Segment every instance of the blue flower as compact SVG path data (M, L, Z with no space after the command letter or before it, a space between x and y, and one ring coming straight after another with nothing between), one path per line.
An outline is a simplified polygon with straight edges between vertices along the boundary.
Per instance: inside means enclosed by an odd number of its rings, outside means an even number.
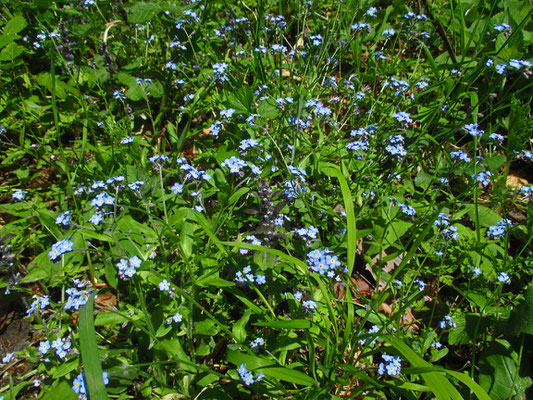
M64 239L59 241L53 245L51 251L49 252L49 256L50 260L54 261L63 254L72 251L73 245L73 243L67 239Z
M454 328L456 327L456 323L454 322L452 317L450 315L446 315L443 320L439 322L439 326L441 329L450 328Z
M501 272L498 276L498 281L505 284L509 284L511 282L510 278L508 274L504 272Z
M133 143L134 139L134 137L129 136L125 136L127 137L122 138L120 142L122 144L126 144Z
M313 300L306 300L302 302L302 307L308 312L315 312L317 308L317 303Z
M370 7L365 13L364 15L372 17L376 17L377 13L377 8L375 7Z
M2 360L2 363L6 363L6 364L12 361L15 356L15 353L11 352L13 353L6 353Z
M387 29L382 32L382 35L387 37L388 38L389 38L395 35L395 30L391 28L392 29Z
M55 222L58 225L68 226L70 223L70 217L73 211L69 210L62 213L56 217Z
M183 185L178 183L174 183L174 184L171 188L171 189L174 194L178 194L183 192Z
M250 343L250 346L253 350L257 350L260 346L261 347L265 345L265 342L263 338L261 337L259 337L255 339Z
M113 197L106 192L102 192L94 197L91 202L91 206L95 206L99 208L105 205L113 205L115 200L114 197Z
M159 283L159 287L160 291L168 291L170 289L170 285L168 281L165 278L163 281Z
M90 222L95 225L99 225L103 220L103 214L99 212L97 212L93 214L89 220L89 222Z
M25 196L28 192L24 190L16 190L12 195L12 197L14 200L21 201L25 198Z
M402 203L398 203L398 205L403 213L409 216L413 216L416 215L416 211L415 208L410 205L407 205Z
M385 352L382 356L384 362L380 363L378 369L378 374L382 375L397 376L401 373L401 358L388 355Z

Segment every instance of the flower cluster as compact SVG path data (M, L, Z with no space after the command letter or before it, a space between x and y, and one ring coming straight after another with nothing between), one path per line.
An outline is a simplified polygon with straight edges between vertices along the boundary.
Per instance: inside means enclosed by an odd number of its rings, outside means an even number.
M73 211L69 210L58 215L55 220L55 223L58 225L68 226L70 223L71 219L71 215Z
M450 154L451 158L457 158L466 162L469 162L470 160L468 154L461 150L451 151Z
M140 266L142 262L140 258L136 256L132 256L131 258L127 259L121 259L116 265L118 269L118 273L120 278L125 280L134 276Z
M305 239L312 240L317 239L319 232L317 228L310 224L309 228L305 229L306 228L300 228L295 230L295 233Z
M262 285L266 283L266 277L263 275L253 275L251 272L251 268L249 265L242 269L244 270L236 272L235 282L236 281L238 285L245 285L249 283L254 283L254 282L258 285Z
M307 254L307 260L309 271L316 272L322 275L326 274L330 278L338 279L338 277L336 269L340 269L341 264L337 256L333 255L333 251L326 248L321 250L313 250Z
M54 349L57 356L61 359L65 358L67 356L68 352L71 348L71 343L68 339L56 338L50 345L49 341L41 341L39 347L39 352L43 355L47 354L47 353L50 348Z
M489 238L493 239L498 238L504 236L508 228L513 227L512 222L508 219L502 219L494 226L489 226L486 233Z
M221 166L226 167L229 169L231 173L236 173L236 174L240 173L243 168L247 166L247 163L243 160L237 157L233 156L229 158L224 160L221 164Z
M367 333L370 335L377 333L381 330L380 329L377 325L373 325L368 331ZM367 336L365 337L364 337L358 341L359 345L364 346L371 337L372 336ZM375 343L377 340L377 335L371 342L370 344L375 344Z
M403 203L398 203L398 205L401 209L402 213L403 213L409 216L414 216L416 215L416 211L414 207L410 205L407 205Z
M396 156L400 159L405 156L407 155L407 151L404 147L404 137L401 135L397 135L389 139L389 143L385 148L386 151L392 155Z
M88 397L89 395L88 387L85 376L84 372L82 371L74 380L72 384L72 388L75 393L84 395ZM108 374L107 372L103 372L102 377L104 385L106 385L109 383Z
M504 272L501 272L498 276L498 281L505 284L509 284L511 282L510 278L508 274Z
M48 254L51 261L54 261L62 255L73 250L73 242L67 239L65 239L57 242L53 245L52 246L51 250Z
M491 181L490 176L491 178L492 174L490 171L481 171L481 172L477 174L473 174L472 177L474 179L480 183L481 183L483 187L487 187L490 183Z
M253 373L246 368L246 364L241 364L237 371L243 382L248 386L263 379L265 375L263 373L259 373L254 377Z
M82 305L86 304L90 291L85 289L86 283L79 282L76 289L76 287L70 288L66 290L68 297L65 303L64 307L67 311L69 309L78 310Z
M265 345L265 340L261 337L259 337L250 342L250 346L252 350L256 350Z
M12 197L14 200L21 201L25 198L25 196L28 192L24 190L16 190L12 195Z
M446 315L443 320L439 322L439 326L441 329L450 328L454 328L457 326L453 319L450 315Z
M393 355L387 355L385 352L382 356L384 362L381 362L378 367L378 374L382 375L397 376L401 373L401 358L392 356Z
M26 311L28 316L32 314L35 310L42 310L50 304L48 296L41 296L34 300L30 306Z
M473 124L468 124L464 126L464 129L472 136L478 136L483 134L484 132L484 131L478 128L478 124L476 123L471 123Z
M226 63L214 63L212 67L214 71L214 77L216 81L224 83L229 81L229 78L227 72L228 64Z

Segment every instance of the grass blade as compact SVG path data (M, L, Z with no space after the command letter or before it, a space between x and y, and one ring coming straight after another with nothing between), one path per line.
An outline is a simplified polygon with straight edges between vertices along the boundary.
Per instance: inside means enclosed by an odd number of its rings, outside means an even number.
M84 365L85 375L91 400L107 400L108 396L104 385L102 368L99 355L94 327L93 315L94 303L94 294L91 294L85 305L80 308L79 317L80 350L82 359Z

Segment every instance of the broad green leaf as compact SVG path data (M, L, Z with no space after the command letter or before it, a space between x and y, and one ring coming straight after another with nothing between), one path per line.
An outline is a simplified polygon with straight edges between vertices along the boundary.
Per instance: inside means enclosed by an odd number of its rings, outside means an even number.
M235 282L229 281L219 277L218 272L207 276L201 277L193 283L196 285L203 287L213 286L218 287L231 287L235 286Z
M518 335L522 333L533 335L533 286L529 286L524 294L524 298L515 308L511 313L511 315L508 324L507 323L509 333L514 335Z
M291 320L283 321L283 320L268 322L261 322L253 323L253 325L273 328L276 329L306 329L310 328L311 324L309 320L301 319Z
M71 385L63 380L58 383L54 382L48 389L46 393L42 398L42 400L55 400L59 399L64 400L78 400L78 397L72 389Z
M27 25L27 23L24 17L20 15L17 15L8 21L4 27L3 32L3 33L7 35L13 35L18 33L24 29Z
M255 372L264 373L267 378L273 378L292 383L299 385L310 386L314 386L317 384L315 380L306 374L300 371L284 367L274 367L270 368L259 368Z
M495 225L502 219L496 212L484 206L478 205L479 222L481 226L487 227ZM476 220L475 204L467 204L465 207L467 211L468 216L474 221Z
M242 342L245 341L247 335L246 332L246 326L250 318L251 314L251 310L247 309L244 315L233 325L232 330L233 333L235 338L238 342Z
M149 2L138 2L133 5L130 10L127 16L128 18L128 23L135 24L142 24L148 21L156 15L161 9L159 5L155 3Z
M60 365L61 366L51 368L50 371L50 376L54 379L56 379L62 377L66 375L77 368L78 368L80 362L78 357L77 359L73 360Z
M243 86L229 96L228 101L229 105L238 113L250 114L252 111L253 96L254 89L250 86Z
M29 271L24 277L21 281L21 283L29 283L41 280L49 277L48 276L48 272L38 267Z
M497 339L497 340L489 344L481 353L479 357L479 383L482 388L486 390L492 400L501 400L508 399L515 395L524 395L525 391L533 382L529 368L527 363L522 363L522 370L518 371L519 362L517 353L511 346L509 342Z
M94 303L94 294L90 294L86 304L80 308L79 317L79 329L80 351L82 360L84 365L85 375L91 400L107 400L108 398L105 386L103 380L103 374L94 327L93 315Z
M95 326L114 326L125 322L131 319L120 314L115 312L110 311L108 312L100 312L96 315L94 323Z
M436 397L439 400L462 400L463 398L457 390L445 376L443 372L428 372L426 373L421 373L422 377L427 385ZM413 350L402 341L394 336L385 335L384 339L390 343L395 348L410 362L413 367L432 367L429 363L423 359Z
M247 369L251 370L255 370L258 368L267 367L275 364L274 360L251 355L250 355L233 350L228 350L226 359L229 362L239 367L242 364L246 364Z

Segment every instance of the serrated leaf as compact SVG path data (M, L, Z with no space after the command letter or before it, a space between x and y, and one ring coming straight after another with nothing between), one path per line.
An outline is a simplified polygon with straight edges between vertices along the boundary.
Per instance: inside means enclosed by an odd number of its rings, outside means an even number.
M27 23L24 17L20 15L17 15L8 21L4 27L3 32L3 33L7 35L13 35L18 33L24 29L27 25Z
M12 42L3 49L0 53L0 61L12 61L23 53L25 49L23 46L21 46L16 43Z
M231 107L234 108L237 113L249 114L252 112L253 94L254 89L250 86L244 86L239 89L230 95L228 99L228 102Z
M127 15L128 19L128 23L137 24L141 24L146 22L153 18L157 13L161 11L160 6L154 3L148 2L140 2L134 4Z

